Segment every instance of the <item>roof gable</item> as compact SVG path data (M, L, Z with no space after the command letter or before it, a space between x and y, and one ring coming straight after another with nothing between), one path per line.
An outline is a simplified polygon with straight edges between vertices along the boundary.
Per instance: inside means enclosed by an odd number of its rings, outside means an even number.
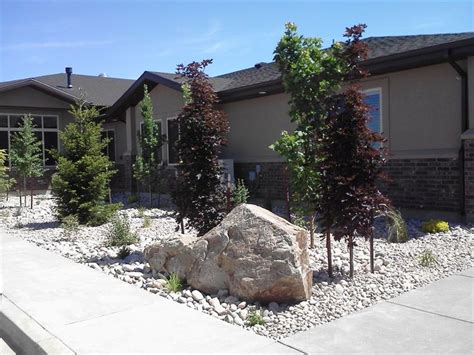
M69 109L72 101L58 96L34 86L35 85L28 85L5 91L0 91L0 105L13 108L30 109L42 108L45 109Z

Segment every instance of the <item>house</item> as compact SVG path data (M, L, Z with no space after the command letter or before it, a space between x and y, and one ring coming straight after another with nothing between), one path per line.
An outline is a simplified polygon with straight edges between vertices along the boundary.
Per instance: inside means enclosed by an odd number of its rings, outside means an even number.
M18 129L22 116L29 113L33 116L37 136L43 143L43 161L46 170L45 177L36 181L36 189L43 189L48 187L51 175L54 171L55 163L49 153L49 149L56 148L61 149L58 134L68 124L74 120L68 111L71 104L83 98L103 110L113 105L124 92L133 84L133 80L111 78L100 76L72 75L72 69L66 68L69 73L48 75L0 83L0 149L9 149L12 135ZM104 126L104 134L116 140L117 144L125 141L123 125L116 122L106 122ZM110 157L119 163L115 154L114 144L110 144L107 150Z
M383 187L396 206L421 211L442 211L444 215L466 215L470 220L474 220L474 107L471 103L474 91L474 33L458 33L454 34L376 37L365 39L369 46L369 58L362 63L373 75L361 82L372 108L371 128L385 134L390 155L386 169L392 180ZM109 148L120 171L115 186L128 190L132 188L131 164L140 151L136 138L142 123L139 104L143 96L143 85L147 85L153 101L155 117L168 140L162 150L162 160L171 170L177 162L177 155L173 145L180 134L175 120L183 104L180 79L174 74L146 71L135 81L107 78L72 75L72 88L67 88L66 73L0 84L0 112L11 113L29 112L40 114L55 112L65 120L57 124L59 130L70 118L62 111L69 102L67 98L80 95L77 88L82 86L89 95L88 100L104 107L105 128L115 139ZM293 129L288 114L288 96L284 93L280 74L274 63L258 63L253 67L210 78L220 100L219 107L228 113L231 128L222 158L232 160L236 177L245 178L255 193L272 198L284 198L288 179L282 159L268 147L280 136L281 131ZM2 147L6 147L5 138L2 138Z

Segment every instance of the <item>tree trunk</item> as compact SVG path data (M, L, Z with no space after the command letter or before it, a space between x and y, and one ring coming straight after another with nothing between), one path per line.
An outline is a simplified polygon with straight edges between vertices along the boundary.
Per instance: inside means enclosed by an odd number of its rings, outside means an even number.
M33 209L33 179L30 179L30 208Z
M137 193L138 201L138 205L141 206L141 202L140 187L140 183L138 179L137 180Z
M9 199L9 193L10 189L13 185L10 179L10 173L9 171L7 177L8 181L6 193L6 201L10 200Z
M353 278L354 274L354 269L353 252L353 236L350 236L349 241L349 253L350 261L349 259L350 265L350 277Z
M288 220L291 224L292 223L291 210L291 194L289 181L288 174L288 170L286 166L285 169L285 174L286 190L286 194L285 198L286 206Z
M22 193L20 185L18 188L19 196L20 203L20 207L22 207L22 201L23 203L22 197Z
M332 257L331 247L331 243L330 228L327 228L326 233L326 244L328 263L328 275L331 279L333 276Z
M310 248L313 249L314 247L314 236L315 218L314 214L313 214L310 219Z
M26 180L26 176L24 176L23 179L23 188L24 202L25 208L27 205L27 189Z
M374 273L374 247L373 236L372 234L369 238L370 248L370 269L371 273Z
M185 233L184 226L184 222L182 219L181 224L181 233L184 234Z
M149 186L149 196L150 208L153 207L152 192L152 185L150 181Z

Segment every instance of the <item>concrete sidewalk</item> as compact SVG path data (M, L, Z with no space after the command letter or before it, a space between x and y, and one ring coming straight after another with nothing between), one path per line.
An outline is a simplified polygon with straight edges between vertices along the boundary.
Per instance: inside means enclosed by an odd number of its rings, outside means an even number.
M3 277L3 294L0 312L0 334L14 350L23 349L25 354L154 353L180 352L211 353L286 353L290 354L315 353L472 353L474 348L473 337L473 302L474 268L332 322L295 335L278 342L273 341L132 286L112 277L0 232L0 284Z
M0 243L1 275L3 279L3 293L0 316L0 335L15 349L23 349L26 354L41 353L74 353L78 354L99 353L146 353L181 352L212 353L300 353L291 348L236 326L231 325L177 303L152 294L107 275L16 238L0 232Z
M411 291L389 301L381 303L324 325L318 326L312 329L284 339L282 343L308 353L446 353L469 354L474 353L474 344L473 309L474 267L459 274L440 280L422 288Z

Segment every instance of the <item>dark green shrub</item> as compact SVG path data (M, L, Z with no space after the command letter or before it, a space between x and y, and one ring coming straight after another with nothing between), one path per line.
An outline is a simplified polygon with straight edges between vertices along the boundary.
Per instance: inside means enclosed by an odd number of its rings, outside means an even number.
M107 231L107 237L109 245L114 246L126 246L132 244L137 243L139 240L137 235L131 231L130 224L128 217L124 216L115 215L110 221Z
M61 221L61 225L60 225L63 230L62 233L63 237L68 238L70 238L73 234L78 232L79 228L79 221L76 215L69 215L69 216L65 216Z
M139 197L136 195L129 195L127 198L127 203L129 204L133 204L138 202L139 201Z
M87 105L84 101L80 101L76 105L72 106L70 112L75 119L73 123L68 124L63 132L59 136L64 149L62 153L54 152L57 159L57 171L52 180L52 191L56 201L56 210L60 219L70 215L76 215L80 224L99 225L104 223L120 208L120 204L109 204L105 202L108 197L110 179L117 172L112 169L112 163L104 152L109 140L102 139L102 131L101 124L98 120L99 112L94 106Z

